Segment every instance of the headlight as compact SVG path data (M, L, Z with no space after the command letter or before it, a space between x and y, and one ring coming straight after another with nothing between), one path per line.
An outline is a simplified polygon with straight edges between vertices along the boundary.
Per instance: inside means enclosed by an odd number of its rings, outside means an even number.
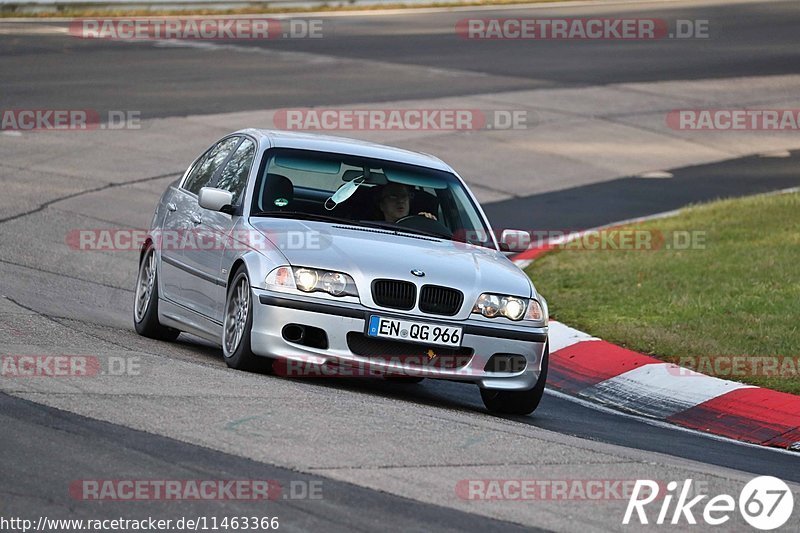
M497 295L489 294L481 294L473 308L473 313L479 313L486 317L493 318L500 315L502 302L501 297Z
M294 270L294 278L298 289L304 292L313 292L317 286L319 279L319 275L316 270L314 270L303 268Z
M472 312L491 318L502 316L518 322L522 319L540 322L544 320L542 308L538 301L533 299L524 299L516 297L486 293L479 296L473 308Z
M267 276L265 281L268 288L281 289L296 289L308 293L319 291L328 293L334 296L359 296L353 278L345 273L328 271L303 267L294 267L282 266L271 271Z
M348 284L352 282L352 279L347 279L350 277L342 273L334 272L325 272L321 278L320 285L324 291L335 296L342 295L347 290Z

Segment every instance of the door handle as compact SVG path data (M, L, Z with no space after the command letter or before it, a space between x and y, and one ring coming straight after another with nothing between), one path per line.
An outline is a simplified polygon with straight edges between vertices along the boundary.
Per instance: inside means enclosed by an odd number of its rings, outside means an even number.
M167 209L171 212L173 212L177 210L177 207L175 203L169 202L167 205Z
M201 214L193 213L189 216L193 224L198 225L202 222Z

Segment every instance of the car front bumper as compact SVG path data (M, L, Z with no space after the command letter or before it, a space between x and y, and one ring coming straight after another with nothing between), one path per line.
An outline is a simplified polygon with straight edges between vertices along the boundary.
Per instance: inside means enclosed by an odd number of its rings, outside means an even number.
M333 302L318 298L289 295L253 288L254 306L251 345L254 354L286 361L287 376L315 375L359 376L368 368L369 374L406 375L471 382L488 389L525 390L532 388L538 380L547 340L547 327L516 327L512 325L490 325L483 321L474 320L458 321L435 317L405 314L384 310L371 309L357 304ZM352 351L347 339L359 335L364 335L366 324L371 315L463 327L461 348L473 350L469 356L464 356L466 363L455 368L449 368L424 364L426 359L382 357L378 354L358 355ZM288 341L284 336L283 329L286 324L297 324L325 330L328 348L322 349ZM525 357L524 370L513 372L486 371L485 366L493 354L512 354ZM306 374L307 365L332 365L343 370L332 374L315 372ZM408 343L416 351L421 345Z

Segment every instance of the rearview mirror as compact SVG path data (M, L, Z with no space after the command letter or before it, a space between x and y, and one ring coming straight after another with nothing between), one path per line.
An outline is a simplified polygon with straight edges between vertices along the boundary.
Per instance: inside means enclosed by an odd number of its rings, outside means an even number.
M522 252L528 249L531 240L530 236L527 232L520 230L506 229L502 231L500 239L500 245L501 251L517 253Z
M226 208L229 210L233 201L233 194L229 191L221 189L208 187L202 187L198 196L198 202L201 207L214 211L228 212Z
M338 174L341 169L342 161L332 157L328 158L318 157L308 157L279 154L274 157L274 164L280 167L295 170L318 173L329 174Z

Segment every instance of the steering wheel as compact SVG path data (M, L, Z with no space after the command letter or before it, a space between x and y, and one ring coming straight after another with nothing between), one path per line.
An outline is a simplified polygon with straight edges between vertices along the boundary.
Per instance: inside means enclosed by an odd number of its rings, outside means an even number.
M439 235L450 240L453 235L451 230L446 226L437 220L422 215L414 214L412 215L408 215L397 220L395 224L412 229L415 229Z

